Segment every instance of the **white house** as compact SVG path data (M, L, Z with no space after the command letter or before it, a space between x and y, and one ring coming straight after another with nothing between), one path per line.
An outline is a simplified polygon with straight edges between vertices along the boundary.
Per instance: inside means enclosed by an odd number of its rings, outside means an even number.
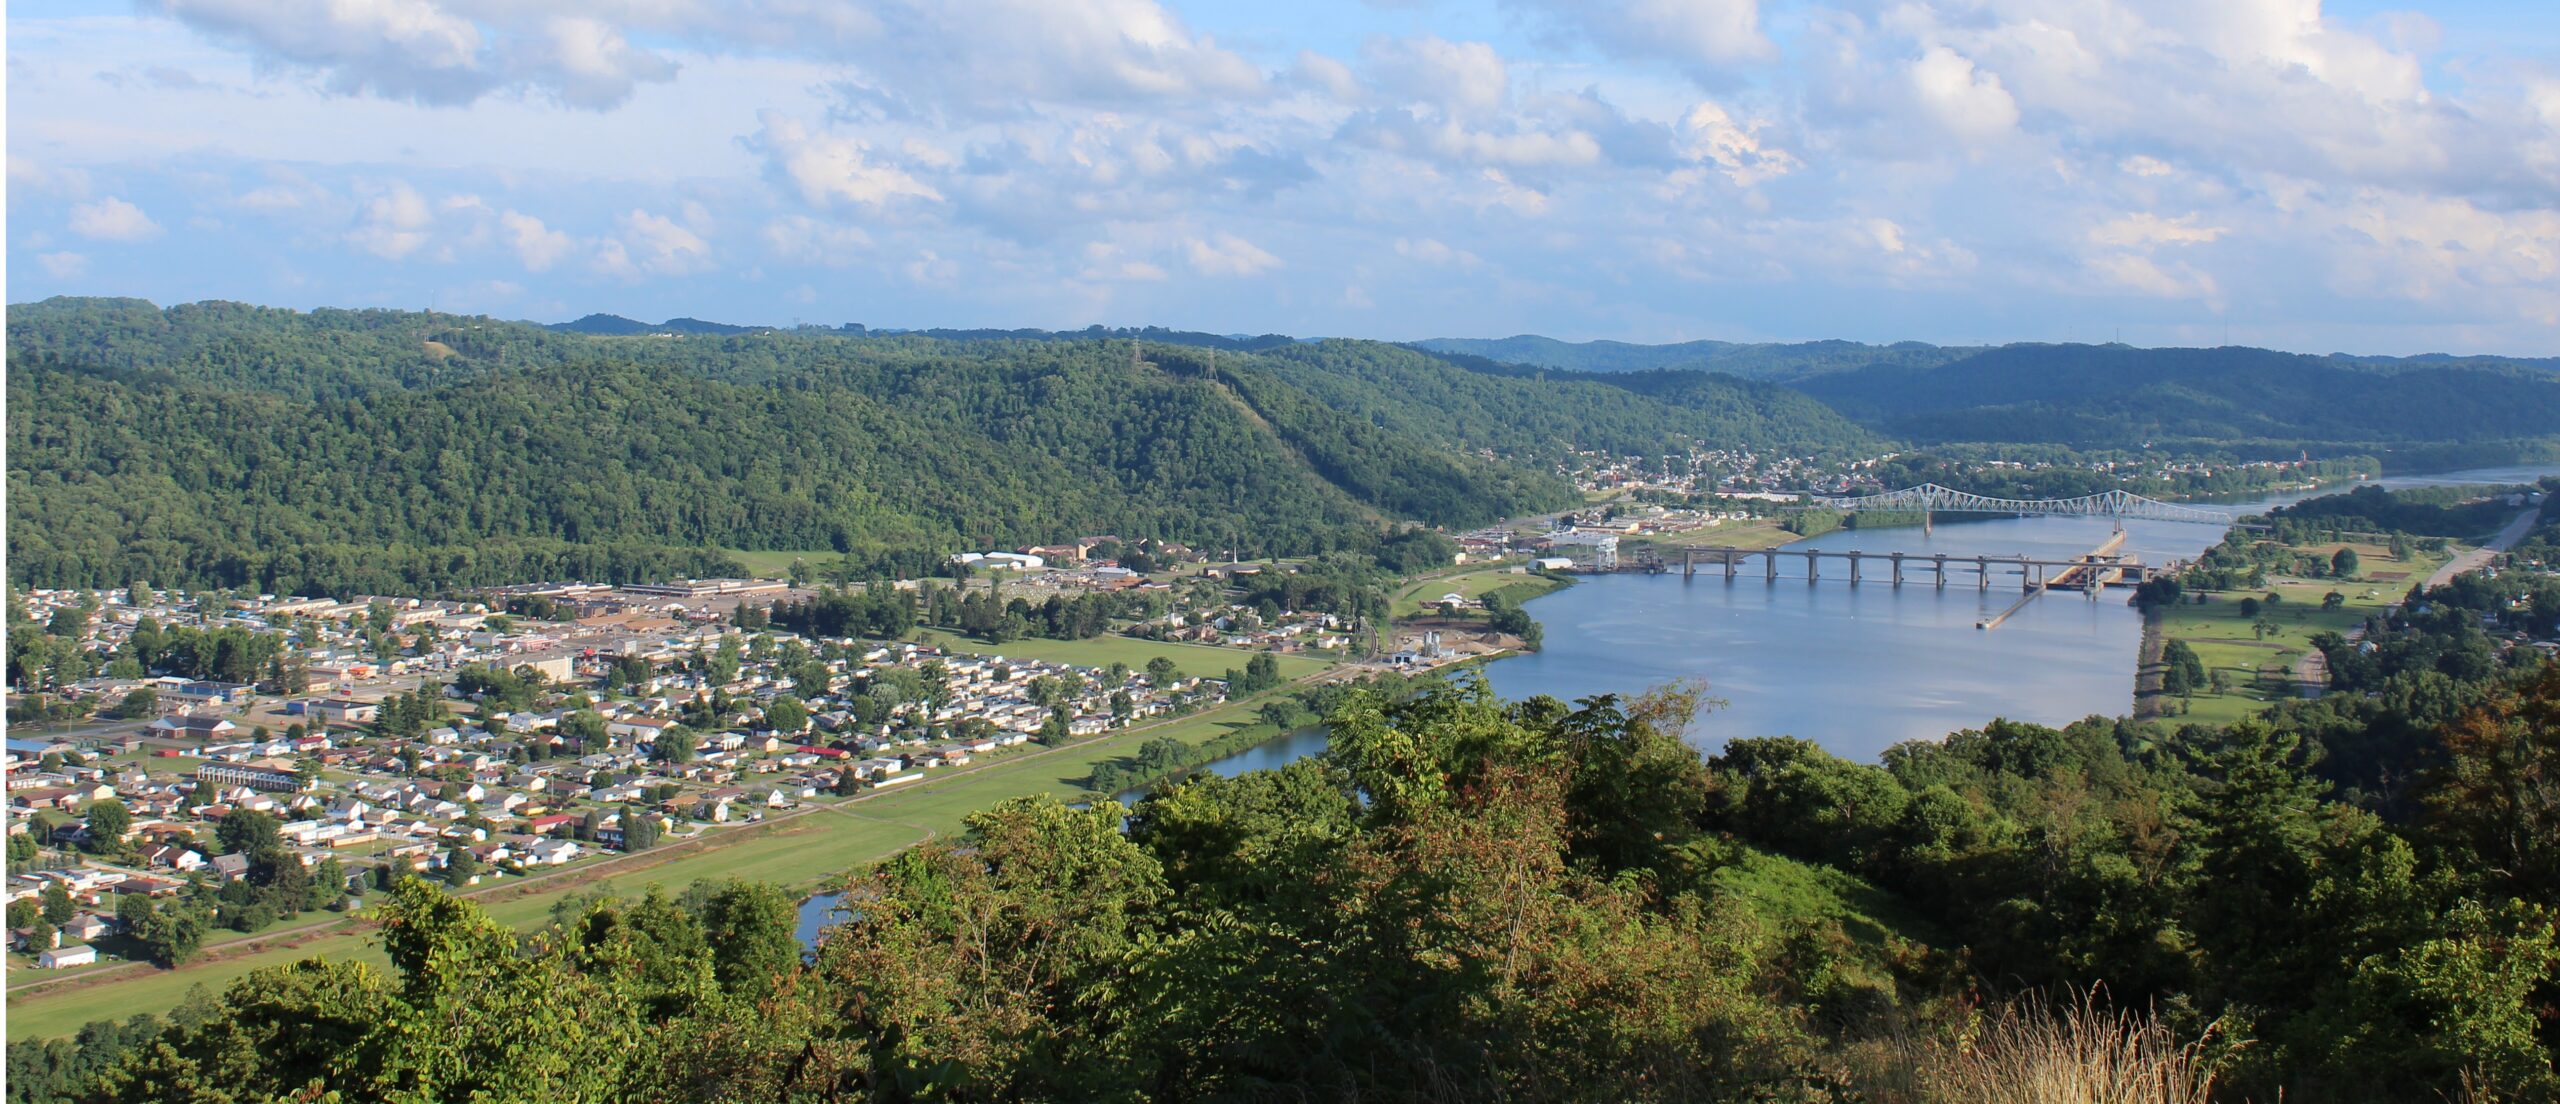
M85 944L46 950L37 956L36 964L39 968L52 969L90 965L97 961L97 953L94 947Z

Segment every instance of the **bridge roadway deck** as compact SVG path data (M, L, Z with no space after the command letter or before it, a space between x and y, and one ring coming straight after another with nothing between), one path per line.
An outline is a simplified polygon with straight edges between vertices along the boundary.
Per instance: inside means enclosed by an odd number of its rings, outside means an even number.
M2073 589L2147 579L2151 570L2137 558L2120 554L2125 537L2120 531L2090 553L2067 559L2014 556L1883 553L1780 548L1696 547L1684 550L1677 566L1684 576L1694 577L1701 567L1721 570L1727 580L1741 576L1745 562L1756 556L1761 558L1761 574L1772 581L1780 577L1779 563L1790 558L1804 561L1803 579L1819 581L1826 560L1845 565L1847 580L1854 585L1864 581L1869 570L1881 571L1896 586L1902 585L1910 573L1924 573L1940 589L1948 585L1950 571L1975 573L1978 588L1988 590L1994 570L2017 573L2022 589L2031 590L2050 586ZM1619 565L1621 571L1664 572L1673 567L1667 561L1647 560Z

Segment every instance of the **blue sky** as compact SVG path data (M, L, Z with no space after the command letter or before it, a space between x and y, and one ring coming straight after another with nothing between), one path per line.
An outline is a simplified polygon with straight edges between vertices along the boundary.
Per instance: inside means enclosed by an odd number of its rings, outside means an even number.
M1541 333L1576 339L2122 340L2149 345L2243 342L2310 351L2560 353L2560 5L2499 0L2409 8L2311 0L1397 0L1238 4L1182 0L151 0L133 8L22 0L8 8L8 298L103 294L317 306L423 306L550 321L596 311L751 322L1076 327L1092 323L1400 338Z

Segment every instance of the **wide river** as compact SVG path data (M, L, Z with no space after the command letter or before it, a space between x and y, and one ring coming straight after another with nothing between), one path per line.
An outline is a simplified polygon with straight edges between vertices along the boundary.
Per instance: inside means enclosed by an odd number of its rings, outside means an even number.
M1766 735L1804 736L1845 757L1872 760L1895 742L1940 736L2000 717L2055 725L2130 711L2142 625L2123 588L2096 598L2058 590L2034 601L1993 631L1974 624L2016 602L2022 585L2015 568L1994 570L1989 591L1978 589L1972 572L1950 569L1947 588L1907 565L1903 587L1891 586L1889 563L1868 561L1861 585L1848 584L1846 562L1827 558L1820 582L1807 583L1802 561L1782 558L1776 582L1755 557L1729 582L1718 564L1686 579L1680 573L1595 575L1527 604L1545 630L1544 649L1486 665L1488 683L1506 699L1546 694L1570 701L1598 693L1634 694L1677 679L1702 680L1726 704L1699 717L1690 738L1711 750L1732 738ZM1931 535L1917 527L1838 531L1789 547L1873 553L2068 559L2097 547L2115 528L2109 519L2038 517L1941 523ZM2127 550L2154 564L2194 557L2224 535L2219 525L2126 522ZM2560 465L2487 469L2375 480L2385 487L2526 482L2560 471ZM2257 512L2304 496L2292 494L2217 505L2237 513Z
M2038 599L1994 631L1977 630L1975 622L2019 598L2019 577L1995 573L1990 591L1978 590L1970 572L1951 571L1944 591L1907 566L1904 586L1891 587L1888 563L1870 563L1863 584L1849 586L1845 562L1825 560L1821 582L1807 584L1800 561L1783 561L1775 584L1755 557L1728 583L1717 566L1685 579L1680 574L1591 576L1527 604L1545 628L1544 650L1497 661L1483 668L1493 690L1510 699L1546 693L1569 701L1601 693L1635 694L1673 680L1699 679L1728 704L1699 718L1690 737L1710 750L1735 737L1781 734L1809 737L1840 756L1871 760L1896 741L1940 736L1999 717L2053 724L2130 711L2141 624L2122 587L2092 599L2061 591ZM1932 536L1915 527L1839 531L1790 547L1956 556L2003 555L2063 560L2092 550L2114 530L2109 519L2014 518L1940 524ZM2220 526L2131 521L2126 549L2152 564L2191 558L2222 538ZM1261 745L1200 769L1224 776L1277 767L1324 749L1325 734L1309 730ZM2560 473L2555 464L2376 479L2384 487L2522 483ZM832 893L802 902L799 935L806 946L838 918ZM2218 505L2235 513L2258 512L2305 496L2290 494Z

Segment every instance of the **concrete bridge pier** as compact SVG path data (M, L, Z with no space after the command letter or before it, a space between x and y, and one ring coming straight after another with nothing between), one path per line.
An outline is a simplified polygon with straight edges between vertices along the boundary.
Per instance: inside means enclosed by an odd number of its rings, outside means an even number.
M1934 554L1935 584L1938 589L1943 590L1947 584L1946 573L1946 555L1942 554Z
M1684 578L1693 578L1695 574L1695 549L1684 549L1682 565Z
M1808 567L1807 582L1811 583L1818 582L1820 553L1808 551L1805 555Z
M1740 555L1728 550L1723 556L1724 577L1729 581L1735 578L1737 571Z
M1774 583L1778 574L1777 569L1778 555L1775 550L1767 550L1762 552L1768 582Z
M1988 557L1977 557L1976 562L1978 577L1978 589L1985 591L1989 590L1988 575Z
M1850 581L1853 587L1859 584L1861 580L1862 553L1855 551L1848 552Z
M1891 553L1892 577L1892 585L1898 589L1903 583L1904 554L1899 552Z

